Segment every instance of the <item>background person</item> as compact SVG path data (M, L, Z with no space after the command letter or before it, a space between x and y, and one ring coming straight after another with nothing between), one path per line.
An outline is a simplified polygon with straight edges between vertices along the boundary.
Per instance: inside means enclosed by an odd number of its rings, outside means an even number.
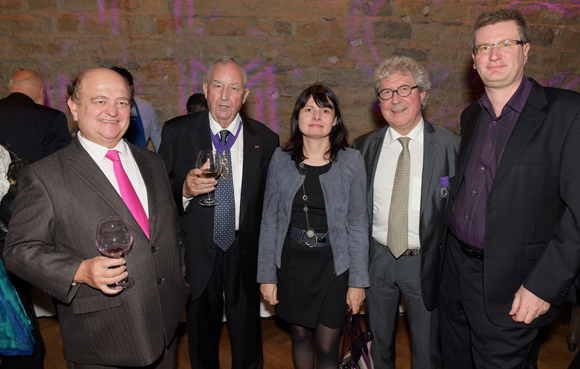
M264 299L276 307L276 314L291 324L292 348L295 365L298 369L314 368L316 351L316 368L337 368L340 332L345 320L346 303L355 315L365 297L364 287L368 287L368 220L366 211L364 162L358 152L348 147L348 134L343 122L338 101L333 92L323 85L316 84L303 91L296 102L291 120L291 137L282 149L278 149L273 156L268 175L260 235L258 278Z
M161 140L161 127L154 108L151 103L134 95L134 87L133 78L130 72L126 69L114 65L111 69L122 75L128 81L133 95L134 103L131 108L131 123L124 137L130 142L142 147L146 147L150 137L155 150L158 151Z

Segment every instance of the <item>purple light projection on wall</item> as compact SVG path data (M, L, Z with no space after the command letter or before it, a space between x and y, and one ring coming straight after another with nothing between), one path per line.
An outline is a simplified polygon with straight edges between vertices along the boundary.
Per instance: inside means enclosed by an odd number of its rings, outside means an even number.
M523 15L527 15L525 14L535 11L539 11L544 9L548 9L559 13L567 19L569 19L578 14L573 8L567 8L561 4L554 4L546 2L538 2L531 4L525 5L529 3L523 3L519 1L512 1L507 8L519 7ZM580 4L580 0L569 0L568 3L573 4Z
M174 0L174 18L176 34L182 34L183 27L182 12L182 0ZM194 4L194 0L185 0L186 7L187 23L187 27L191 29L194 27L194 19L195 15ZM203 28L199 28L194 30L193 29L193 33L203 33Z
M119 34L119 7L118 0L111 0L111 9L112 29L114 34ZM107 26L107 21L106 19L107 15L107 11L105 5L105 0L98 0L99 18L99 22L101 26ZM79 13L79 21L82 22L85 20L80 18L82 17Z
M254 114L256 117L260 116L261 120L257 118L256 119L262 122L275 132L279 132L279 127L277 113L277 105L275 101L279 96L276 87L275 80L274 65L267 65L260 71L255 74L248 82L247 87L252 88L263 79L265 79L267 86L264 88L259 88L253 89L254 96L256 97L256 110ZM257 67L257 62L262 63L262 59L256 59L245 68L246 72ZM267 116L265 115L266 107L268 112ZM260 99L257 98L259 95Z
M352 52L355 58L367 75L372 76L374 68L367 60L367 58L363 49L363 45L366 45L370 54L370 58L377 64L381 62L381 58L372 38L372 28L373 16L380 5L386 1L384 0L376 0L373 2L367 15L357 15L358 11L358 7L362 5L362 0L355 0L351 9L350 15L349 30L348 37ZM362 26L363 34L361 38L356 33L357 25L362 21Z

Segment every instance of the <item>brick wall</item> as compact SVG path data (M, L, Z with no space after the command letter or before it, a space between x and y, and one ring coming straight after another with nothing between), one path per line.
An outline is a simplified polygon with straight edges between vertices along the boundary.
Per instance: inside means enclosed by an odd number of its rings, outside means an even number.
M288 137L288 122L296 97L307 86L317 81L329 85L339 97L352 139L383 124L370 83L373 69L381 59L396 54L415 57L431 72L433 86L424 116L431 121L456 130L461 110L482 92L473 72L469 47L469 32L473 21L480 12L500 7L515 6L522 10L532 25L532 47L525 73L544 84L580 91L580 0L522 1L480 0L149 0L0 0L0 96L6 96L6 84L13 72L20 68L34 69L44 76L50 89L48 97L50 106L66 111L65 97L66 85L80 72L89 67L121 65L133 72L138 95L152 102L161 122L185 113L185 102L191 93L200 92L207 68L214 59L223 55L234 56L247 69L251 93L244 109L248 115L262 121L280 133L283 141ZM77 129L69 116L71 131Z

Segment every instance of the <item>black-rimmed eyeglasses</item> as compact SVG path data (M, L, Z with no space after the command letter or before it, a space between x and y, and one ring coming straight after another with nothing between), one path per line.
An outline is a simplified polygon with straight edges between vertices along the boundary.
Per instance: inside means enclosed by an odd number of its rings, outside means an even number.
M394 90L390 89L384 89L378 92L377 96L381 99L384 100L390 100L393 96L395 92L401 97L406 97L410 95L413 89L418 88L418 86L414 86L404 85Z
M513 50L518 45L523 45L525 42L518 40L507 40L493 44L485 44L477 45L473 47L473 51L475 55L486 55L492 52L494 46L498 46L497 47L499 51L504 51Z

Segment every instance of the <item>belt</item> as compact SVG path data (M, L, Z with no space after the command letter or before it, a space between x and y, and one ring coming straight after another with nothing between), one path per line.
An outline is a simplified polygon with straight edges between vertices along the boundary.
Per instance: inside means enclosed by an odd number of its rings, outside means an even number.
M421 251L420 249L408 249L400 256L411 256L420 255ZM373 242L374 242L378 245L384 248L392 254L392 252L389 248L389 247L378 242L373 238Z
M474 258L478 260L483 260L484 258L484 250L464 242L457 238L453 233L449 231L449 235L451 235L457 242L461 247L460 247L464 254L465 254L470 257Z
M301 229L293 226L290 226L287 233L290 238L309 247L320 247L331 246L327 236L328 232L324 233L316 233L316 238L310 238L306 236L306 230Z

